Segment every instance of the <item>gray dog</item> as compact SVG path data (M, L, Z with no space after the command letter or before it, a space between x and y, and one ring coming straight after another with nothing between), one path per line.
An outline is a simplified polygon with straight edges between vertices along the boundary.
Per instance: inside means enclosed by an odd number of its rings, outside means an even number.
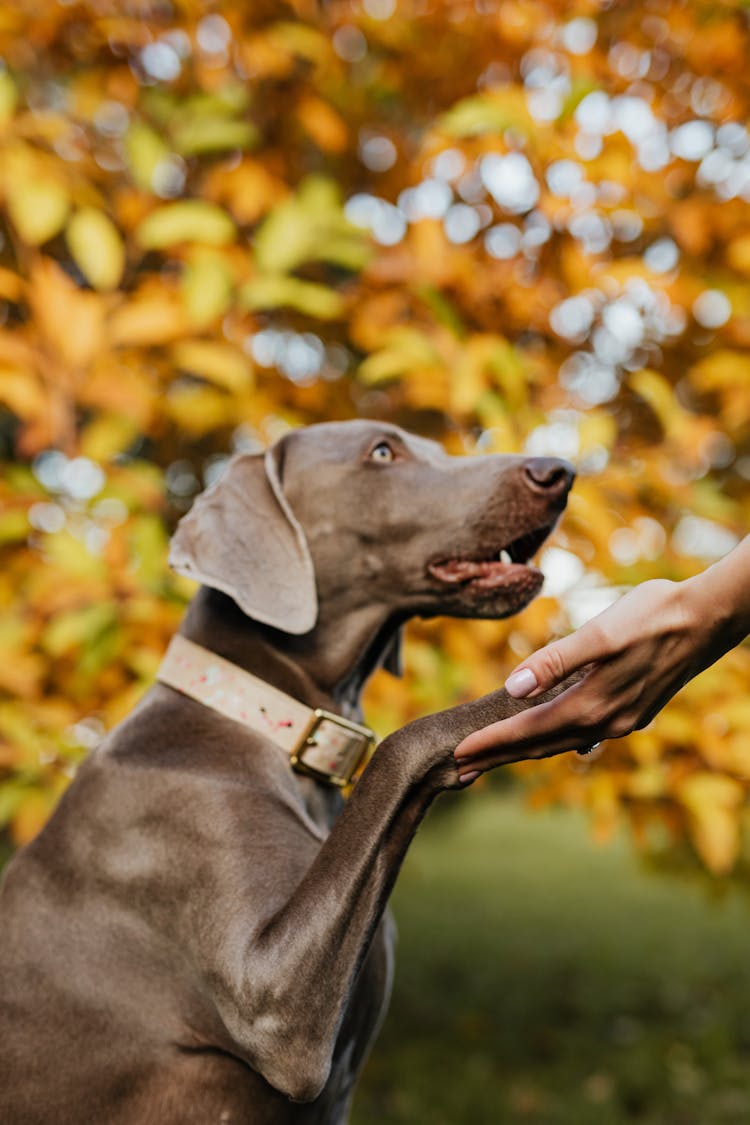
M385 1011L391 977L391 928L385 907L401 861L422 817L437 794L459 786L452 752L462 737L523 707L502 691L412 723L383 740L345 803L341 792L368 748L370 733L360 724L359 697L366 679L379 665L397 669L399 627L412 615L499 618L520 610L538 592L543 578L528 562L563 510L574 473L564 461L499 456L451 458L437 445L388 425L352 421L291 432L263 455L240 455L181 522L172 545L172 565L202 583L154 685L131 716L84 763L48 825L8 866L0 900L0 1121L5 1125L276 1125L287 1123L344 1124L356 1079Z

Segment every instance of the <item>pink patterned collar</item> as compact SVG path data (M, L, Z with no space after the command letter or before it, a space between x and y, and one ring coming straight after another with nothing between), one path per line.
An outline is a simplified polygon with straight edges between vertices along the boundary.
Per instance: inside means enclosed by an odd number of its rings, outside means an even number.
M289 754L290 763L295 770L340 787L348 785L374 745L374 733L367 728L322 709L312 709L229 661L178 634L173 637L157 674L158 680L223 715L269 738Z

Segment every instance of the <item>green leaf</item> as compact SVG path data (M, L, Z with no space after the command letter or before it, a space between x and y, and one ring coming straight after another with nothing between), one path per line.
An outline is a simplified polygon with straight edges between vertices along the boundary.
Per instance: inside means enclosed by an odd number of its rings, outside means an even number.
M27 782L12 780L4 780L0 790L0 827L4 828L9 823L28 794L30 787Z
M88 282L97 290L110 290L116 288L121 279L125 264L125 249L117 227L103 211L88 207L77 211L67 224L66 239L71 255Z
M139 429L134 419L121 413L110 412L95 415L82 432L80 443L80 450L82 455L100 463L106 463L129 447L138 437Z
M161 87L153 87L148 91L144 100L149 114L154 116L163 124L173 127L175 123L200 116L212 118L236 116L247 111L251 100L249 84L237 81L228 83L216 91L195 93L191 95L178 97Z
M467 137L476 136L486 133L501 133L510 128L526 134L530 132L532 123L524 101L519 99L518 92L510 88L502 93L490 92L469 97L458 102L439 119L438 126L442 131L454 137Z
M12 509L0 512L0 543L19 542L25 541L30 530L26 511L21 509Z
M167 534L161 521L157 516L143 515L135 520L129 538L133 566L146 589L160 593L167 574Z
M7 71L2 71L0 74L0 123L7 122L13 116L18 100L18 91L15 82Z
M271 26L268 31L268 38L273 44L313 62L323 62L331 54L329 39L318 30L300 22L280 22Z
M415 292L425 303L431 311L437 322L448 328L459 339L466 337L466 327L455 304L449 298L433 285L424 284L416 287Z
M104 564L102 558L91 553L81 541L75 538L66 530L47 535L45 539L45 549L46 561L60 570L62 581L67 574L76 579L100 579L104 571Z
M323 285L287 277L268 277L255 280L246 284L241 291L241 298L246 308L256 310L283 307L293 308L306 315L323 320L335 319L341 316L344 310L344 301L340 294L328 287Z
M43 649L51 656L58 657L79 646L92 644L102 633L116 624L117 618L115 607L112 603L104 603L70 611L56 616L43 632L41 640Z
M369 384L375 384L394 380L417 368L432 367L440 360L430 340L416 329L401 328L390 332L387 345L383 348L367 357L359 367L357 374L360 381Z
M214 203L197 199L180 201L157 208L142 221L136 230L136 238L141 247L149 250L166 248L182 242L196 242L215 245L225 245L233 240L236 232L232 220L224 210Z
M361 269L370 258L371 250L367 237L362 230L349 223L344 214L336 185L326 178L315 176L304 181L297 194L283 201L272 211L256 232L254 246L256 262L261 271L272 273L291 272L304 262L321 261L355 271Z
M590 93L600 88L598 84L589 77L585 76L580 76L573 80L571 88L564 101L562 107L561 112L557 120L561 122L565 122L571 118L580 102Z
M209 117L197 116L173 125L171 133L176 151L184 156L189 156L229 150L250 150L258 144L259 132L253 124L247 121L233 120L220 117Z

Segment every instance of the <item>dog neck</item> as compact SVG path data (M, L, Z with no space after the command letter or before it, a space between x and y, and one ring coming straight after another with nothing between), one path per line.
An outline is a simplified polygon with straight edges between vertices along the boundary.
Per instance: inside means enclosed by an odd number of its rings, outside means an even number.
M342 635L340 625L325 627L319 624L305 636L293 636L264 625L247 617L230 597L203 586L193 600L183 621L180 632L189 639L269 683L308 706L340 711L347 717L357 720L361 718L360 698L365 682L382 661L400 621L383 620L384 613L372 610L348 617L346 635Z

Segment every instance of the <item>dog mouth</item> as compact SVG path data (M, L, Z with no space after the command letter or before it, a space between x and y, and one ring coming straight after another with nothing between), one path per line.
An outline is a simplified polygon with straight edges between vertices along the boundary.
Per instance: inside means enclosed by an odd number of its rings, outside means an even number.
M537 552L552 530L551 526L546 524L516 538L489 556L481 557L456 557L443 559L427 565L429 573L442 584L455 587L464 587L480 593L508 592L520 597L527 593L529 601L539 590L543 582L543 575L539 569L529 564L529 560Z

